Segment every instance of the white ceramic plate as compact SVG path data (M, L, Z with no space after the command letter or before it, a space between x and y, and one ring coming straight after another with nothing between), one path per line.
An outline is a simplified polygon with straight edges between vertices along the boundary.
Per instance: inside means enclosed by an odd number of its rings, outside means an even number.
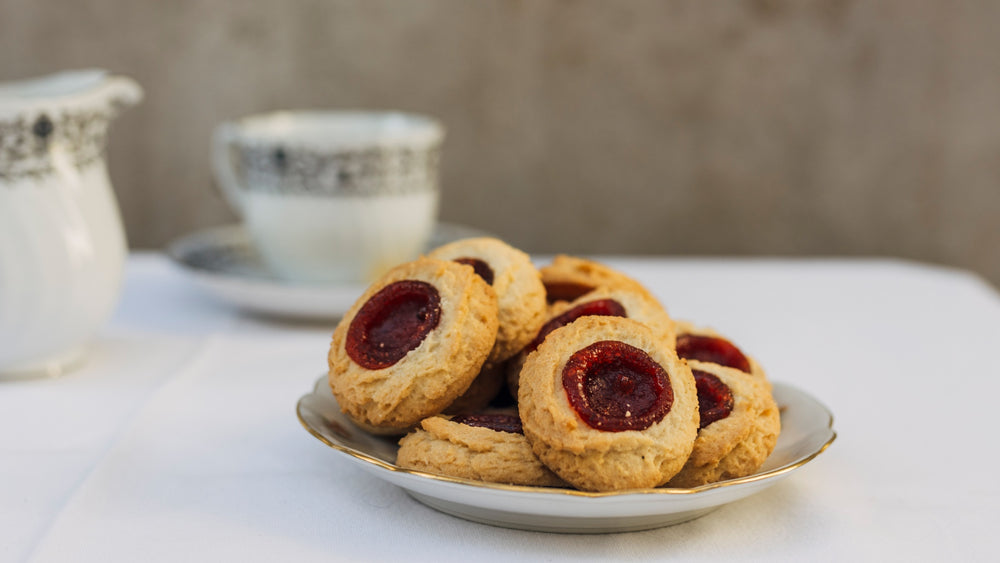
M236 307L259 314L293 318L322 320L338 318L350 307L366 288L363 282L336 284L298 283L279 278L262 262L248 234L241 225L227 225L196 232L173 241L167 248L167 253L195 283L212 295ZM438 223L428 247L432 248L451 241L474 236L488 236L482 231L459 225Z
M666 526L697 518L720 506L746 497L773 485L823 452L835 439L832 414L818 401L806 393L786 384L774 383L774 395L781 412L782 430L775 449L759 472L753 475L690 489L649 489L612 493L591 493L564 489L502 485L453 478L404 469L395 465L396 440L376 437L358 428L343 415L323 375L317 382L313 391L299 399L297 411L300 422L315 437L374 475L405 490L418 501L444 512L466 519L497 526L548 532L593 533L634 531Z

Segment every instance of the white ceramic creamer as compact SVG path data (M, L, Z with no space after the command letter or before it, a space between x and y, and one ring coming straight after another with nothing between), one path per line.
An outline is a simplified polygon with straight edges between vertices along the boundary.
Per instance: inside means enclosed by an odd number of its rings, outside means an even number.
M59 374L80 361L89 342L110 316L117 302L126 250L124 229L103 158L108 125L121 109L138 103L143 93L132 79L109 75L100 69L64 72L31 80L0 83L0 378Z

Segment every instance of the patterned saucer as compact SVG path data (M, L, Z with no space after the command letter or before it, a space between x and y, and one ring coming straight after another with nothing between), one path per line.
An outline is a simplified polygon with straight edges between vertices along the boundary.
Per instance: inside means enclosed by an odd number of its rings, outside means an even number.
M210 294L240 309L262 315L311 320L327 320L339 318L362 293L366 286L363 282L334 284L299 283L280 278L264 264L253 245L249 235L240 224L211 228L181 237L167 245L167 254L197 285ZM440 222L436 227L428 248L463 238L490 235L470 227Z

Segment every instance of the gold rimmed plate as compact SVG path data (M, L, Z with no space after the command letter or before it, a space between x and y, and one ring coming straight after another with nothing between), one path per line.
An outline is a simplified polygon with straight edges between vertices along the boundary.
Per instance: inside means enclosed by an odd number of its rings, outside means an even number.
M781 412L782 431L774 451L759 471L753 475L689 489L660 488L608 493L591 493L565 489L517 486L470 481L405 469L394 465L397 448L395 439L373 436L351 423L341 411L324 376L317 381L313 391L300 399L297 406L299 421L314 437L377 477L402 488L415 499L433 508L461 518L497 526L538 531L570 533L601 533L645 530L679 523L699 517L723 505L749 496L775 484L822 453L836 439L831 412L812 396L787 384L774 383L773 391Z

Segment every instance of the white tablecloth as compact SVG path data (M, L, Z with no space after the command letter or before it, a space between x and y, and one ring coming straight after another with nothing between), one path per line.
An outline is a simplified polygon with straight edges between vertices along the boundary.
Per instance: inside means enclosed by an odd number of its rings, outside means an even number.
M60 379L0 382L0 561L366 561L669 560L942 560L993 559L1000 550L1000 485L995 473L1000 457L994 410L1000 396L1000 297L988 284L965 272L894 261L604 259L646 283L675 316L716 327L761 361L773 380L788 382L816 396L836 414L837 441L814 461L774 487L685 524L644 532L587 536L516 531L472 523L434 511L345 460L306 433L295 418L294 405L323 371L332 324L295 324L245 315L203 294L160 254L132 254L120 306L83 367Z

